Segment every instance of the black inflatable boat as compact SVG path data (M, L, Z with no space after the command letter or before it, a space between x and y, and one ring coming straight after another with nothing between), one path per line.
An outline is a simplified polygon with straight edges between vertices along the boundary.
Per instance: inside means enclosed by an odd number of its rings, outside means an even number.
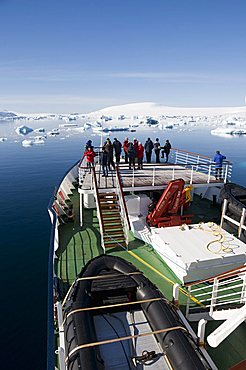
M131 264L121 258L103 255L91 260L80 273L67 298L65 309L64 327L67 370L123 369L159 369L198 370L211 369L202 352L178 315L177 310L144 275ZM120 365L117 368L117 360Z

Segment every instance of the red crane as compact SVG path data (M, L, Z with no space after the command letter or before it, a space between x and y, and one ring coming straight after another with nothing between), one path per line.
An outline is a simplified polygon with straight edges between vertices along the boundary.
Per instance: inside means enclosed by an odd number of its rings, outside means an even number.
M191 188L189 187L188 191L184 189L185 181L181 179L169 181L167 188L164 190L162 195L155 207L153 211L147 216L147 223L151 226L163 227L164 226L178 226L184 224L182 223L190 224L192 220L192 215L182 215L178 214L178 213L183 205L188 205L190 201L190 197L187 197L187 192L189 192Z

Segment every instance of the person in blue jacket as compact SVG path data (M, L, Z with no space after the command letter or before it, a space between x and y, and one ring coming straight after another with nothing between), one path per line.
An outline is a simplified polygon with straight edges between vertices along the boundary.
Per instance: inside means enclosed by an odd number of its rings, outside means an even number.
M214 157L215 169L215 176L216 180L222 180L222 168L223 160L226 159L226 156L222 155L218 149Z

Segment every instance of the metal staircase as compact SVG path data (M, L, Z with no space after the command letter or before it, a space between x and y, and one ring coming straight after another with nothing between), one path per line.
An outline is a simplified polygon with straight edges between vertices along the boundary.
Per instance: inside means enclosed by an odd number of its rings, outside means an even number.
M119 244L124 247L126 247L126 243L122 221L121 213L121 209L119 203L119 199L118 195L114 192L105 192L103 193L99 193L99 206L101 210L102 222L104 231L102 235L105 249L108 248L115 247Z
M99 222L102 241L102 246L105 251L108 248L116 247L120 247L127 248L129 235L130 225L129 219L123 193L121 181L118 170L118 167L116 167L116 172L114 177L115 185L115 189L100 189L100 193L99 191L96 172L94 166L92 169L92 179L93 185L94 195L96 202L97 211L97 215Z

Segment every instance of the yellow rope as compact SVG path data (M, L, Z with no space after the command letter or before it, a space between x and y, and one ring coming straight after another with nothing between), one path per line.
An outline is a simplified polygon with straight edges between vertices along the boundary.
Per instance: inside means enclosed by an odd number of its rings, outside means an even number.
M228 245L228 244L235 239L231 238L228 238L223 232L220 226L212 222L208 222L207 224L209 228L210 229L207 229L203 228L204 223L200 223L197 229L200 230L213 233L213 234L216 238L208 243L206 247L208 251L214 254L216 254L233 253L234 249L238 248L240 246L236 244L235 244L234 248L232 245ZM210 246L216 243L220 243L219 244L218 250L213 250Z
M157 274L167 281L169 284L174 285L175 283L170 279L159 271L133 252L132 251L128 251L128 253L132 255L132 256L138 260L143 264L148 267ZM201 306L203 306L203 304L198 300L195 297L191 296L190 295L190 299L197 304ZM186 296L188 296L188 292L181 287L179 287L179 291Z

